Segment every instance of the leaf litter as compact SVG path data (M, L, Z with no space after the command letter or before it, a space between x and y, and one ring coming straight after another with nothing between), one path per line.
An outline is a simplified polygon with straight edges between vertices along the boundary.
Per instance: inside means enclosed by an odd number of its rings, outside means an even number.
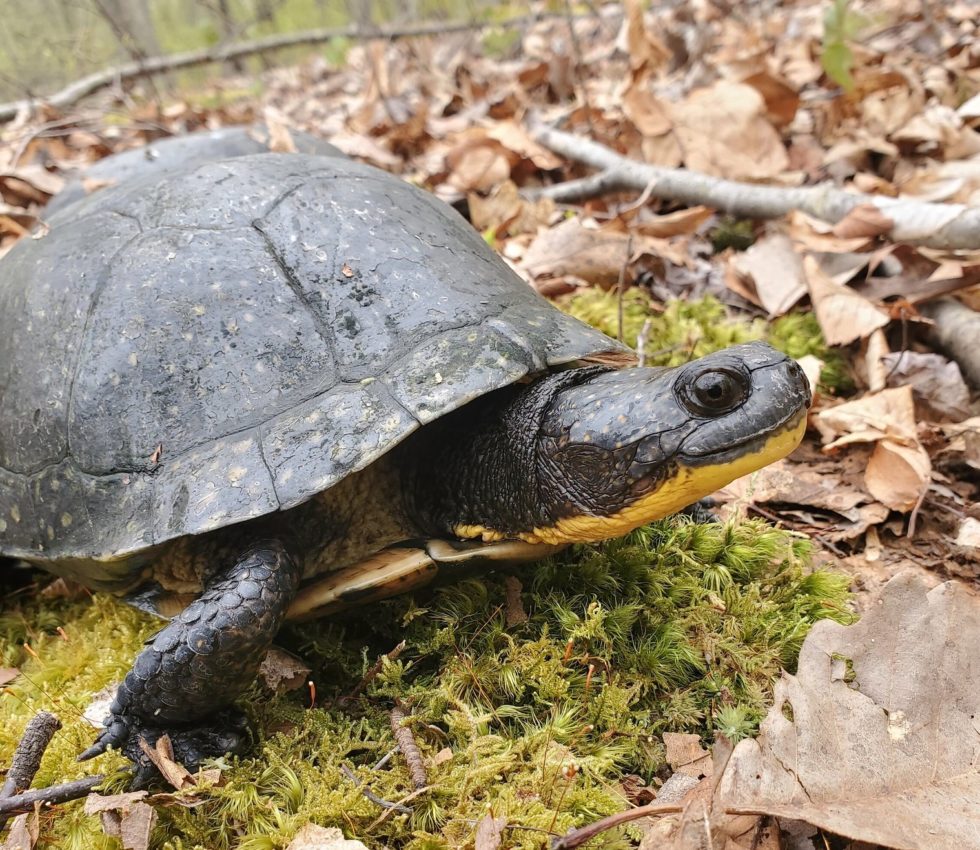
M264 120L271 150L290 151L290 128L314 132L353 156L409 178L458 206L526 280L547 296L593 296L599 287L611 292L592 304L589 319L616 336L618 291L622 286L632 341L650 362L689 357L717 333L717 319L684 325L684 334L658 346L658 325L676 320L667 301L714 296L737 321L813 312L817 336L784 334L784 344L819 380L807 441L793 456L719 493L722 514L756 513L814 537L830 562L851 572L865 619L847 630L820 627L816 634L866 635L885 642L883 609L913 628L945 616L962 647L977 615L953 589L933 597L887 580L909 567L930 584L951 576L974 586L979 573L980 407L959 366L932 347L919 306L948 293L974 309L980 308L980 250L949 252L885 241L892 217L875 206L856 206L834 225L797 211L770 222L731 222L704 206L638 198L636 193L599 193L570 205L535 196L536 191L589 173L534 140L527 116L556 123L641 161L788 188L822 182L874 195L975 205L980 199L980 117L976 55L977 19L971 3L930 4L929 15L896 0L872 0L857 11L842 3L783 4L770 16L749 8L737 17L717 3L646 9L638 2L604 6L573 21L545 20L526 26L508 48L495 52L481 34L349 45L343 68L317 58L262 73L262 94L205 105L207 92L184 92L162 105L137 86L122 108L110 95L65 116L49 111L0 131L0 257L22 238L44 233L44 204L90 161L176 133ZM794 681L806 699L858 700L834 731L878 742L864 762L892 771L895 746L940 766L970 740L970 732L931 710L927 688L886 718L862 708L879 697L863 688L901 668L908 682L924 681L931 637L920 630L907 650L890 658L847 644L860 689L838 679L811 695L806 682L817 662L806 653ZM674 818L669 847L688 848L717 820L730 846L777 846L760 819L734 819L717 806L706 776L686 792L691 811ZM850 801L800 800L792 785L772 784L755 796L842 836L904 848L895 836L858 837L855 822L890 820L892 810L846 808ZM852 768L851 762L818 761L829 727L802 704L791 721L771 714L758 747L774 729L795 732L825 787ZM957 815L932 787L914 788L901 800L904 822ZM938 230L958 211L950 205L946 217L912 222L902 239ZM744 741L721 776L724 784L749 747ZM965 681L971 662L952 650L944 675L960 660ZM291 677L274 667L271 678L303 683L299 665ZM847 378L827 383L834 355ZM936 747L919 751L920 730ZM89 180L86 191L112 191ZM574 26L580 53L567 35Z

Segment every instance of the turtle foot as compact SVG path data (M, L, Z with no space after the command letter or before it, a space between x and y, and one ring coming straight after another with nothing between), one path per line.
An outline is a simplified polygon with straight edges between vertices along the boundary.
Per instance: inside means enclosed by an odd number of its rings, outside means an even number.
M205 759L221 757L227 754L241 754L248 749L250 737L248 724L243 714L235 709L227 709L210 716L207 720L188 727L160 727L131 716L113 714L106 720L106 728L94 743L78 757L79 761L87 760L103 753L110 747L123 753L134 765L135 770L131 790L139 790L147 787L160 777L159 771L141 747L142 740L151 750L163 735L169 736L175 760L194 773Z

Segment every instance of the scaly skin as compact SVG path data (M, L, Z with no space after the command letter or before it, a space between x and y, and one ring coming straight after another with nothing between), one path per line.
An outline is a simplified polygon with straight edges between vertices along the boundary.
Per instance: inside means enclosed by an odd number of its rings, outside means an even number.
M205 592L148 641L116 694L105 729L93 746L80 755L80 760L92 758L112 746L124 752L138 767L134 787L145 785L155 773L139 744L141 736L152 746L161 735L170 734L176 759L193 771L204 758L242 751L247 743L246 729L240 714L226 711L215 715L216 710L230 703L251 683L266 652L275 637L299 585L300 571L279 540L263 540L248 547L231 567L217 574Z

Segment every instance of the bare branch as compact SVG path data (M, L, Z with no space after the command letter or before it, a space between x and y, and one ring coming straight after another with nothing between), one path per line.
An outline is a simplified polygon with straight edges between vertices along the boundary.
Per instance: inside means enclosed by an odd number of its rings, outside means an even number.
M105 781L105 775L85 777L74 781L39 789L31 790L21 794L0 799L0 816L7 816L31 811L36 803L51 805L58 804L85 797L93 788Z
M895 241L942 249L973 250L980 248L980 208L957 204L932 203L847 192L828 184L810 187L788 188L742 183L684 169L659 167L632 160L592 140L540 125L530 128L537 141L559 154L601 170L600 174L582 181L575 181L564 191L561 185L539 192L557 200L578 200L606 192L627 190L648 191L651 197L673 200L693 205L704 205L740 217L762 219L777 218L796 209L823 221L837 223L858 205L874 205L894 222L886 236Z

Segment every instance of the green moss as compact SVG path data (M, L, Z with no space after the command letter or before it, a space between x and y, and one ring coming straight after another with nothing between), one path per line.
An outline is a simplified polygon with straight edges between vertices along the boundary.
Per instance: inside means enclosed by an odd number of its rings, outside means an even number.
M675 517L601 546L582 546L522 573L527 623L507 628L502 577L473 578L421 595L375 604L370 615L288 628L281 642L312 662L320 706L309 711L306 691L270 699L257 684L244 703L259 733L254 755L224 765L225 785L208 790L198 808L161 807L155 847L259 850L284 847L305 822L335 825L370 845L415 849L463 846L473 838L475 824L489 809L521 825L560 832L623 808L616 781L627 772L651 779L665 768L660 733L670 730L694 731L710 740L716 729L740 738L757 728L780 667L792 669L803 638L816 618L849 619L845 577L808 570L809 542L756 521L700 525ZM94 735L78 716L93 694L122 675L142 642L159 624L104 596L90 601L52 603L29 598L0 621L4 664L18 663L25 675L10 685L1 702L0 763L7 763L24 724L40 707L54 710L66 724L46 756L38 782L52 783L121 764L112 756L81 767L73 759ZM410 724L426 758L448 747L451 757L429 768L431 790L412 800L413 813L383 815L340 771L346 763L380 796L396 802L412 790L403 760L397 752L382 769L371 769L394 745L387 712L396 697L413 708ZM95 820L71 803L45 819L40 847L111 847ZM408 646L356 700L341 708L336 698L348 692L378 656L404 638ZM539 831L510 830L508 847L542 847L548 837ZM26 637L39 658L28 657L20 647ZM69 640L50 632L60 624Z
M794 311L767 324L764 320L732 316L723 304L712 296L687 301L675 300L662 309L646 290L634 286L623 293L623 341L635 349L639 336L649 320L645 343L646 365L675 366L733 344L762 339L795 359L811 354L825 362L820 385L824 391L843 392L854 388L844 354L827 346L814 313ZM617 291L606 291L595 287L556 299L557 306L615 338L619 336L619 300Z
M718 224L709 233L709 238L715 253L719 253L727 248L731 248L737 251L747 250L755 241L754 225L752 221L727 217L723 217Z

